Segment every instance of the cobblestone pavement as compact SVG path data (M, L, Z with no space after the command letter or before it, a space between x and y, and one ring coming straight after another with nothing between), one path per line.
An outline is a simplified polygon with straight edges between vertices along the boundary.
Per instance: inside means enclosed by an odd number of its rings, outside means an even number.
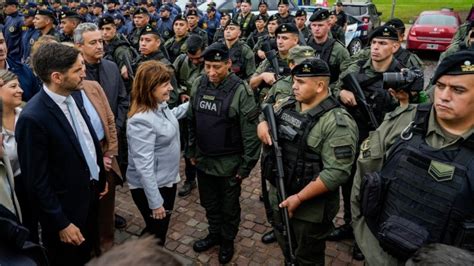
M259 201L260 187L259 167L257 165L249 177L242 182L242 191L240 199L242 210L240 228L235 243L235 253L231 264L238 265L282 265L283 259L281 251L276 243L265 245L260 241L261 236L271 228L266 221L263 203ZM218 247L214 247L206 252L198 253L193 251L192 244L197 240L206 236L208 227L204 209L200 206L198 190L194 189L190 195L184 198L177 197L171 220L165 248L178 255L190 264L201 265L218 265ZM118 245L131 238L137 238L144 226L142 218L132 199L128 187L117 187L116 206L117 213L125 217L128 222L127 228L115 231L115 241ZM326 255L326 265L363 265L363 263L353 260L351 255L352 245L352 239L339 242L327 242ZM337 224L342 223L342 210L335 219ZM184 163L181 163L181 176L184 177ZM178 186L178 189L182 184L183 180Z

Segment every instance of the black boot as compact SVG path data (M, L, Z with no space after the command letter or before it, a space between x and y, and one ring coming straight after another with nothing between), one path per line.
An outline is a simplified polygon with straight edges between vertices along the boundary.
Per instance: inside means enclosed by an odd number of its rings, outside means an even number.
M207 250L216 245L220 244L220 239L218 236L212 235L208 235L203 239L196 241L193 245L193 250L196 252L202 252Z
M335 229L327 238L327 240L332 241L337 241L345 239L350 239L354 238L352 226L347 224L345 224Z
M127 222L125 218L117 214L115 214L115 220L114 224L116 229L122 229L126 227L127 226Z
M231 261L234 253L234 245L233 240L223 240L220 247L218 260L221 264L225 264Z
M192 189L196 187L196 182L194 181L190 182L186 182L186 180L183 185L179 191L178 194L178 196L183 197L189 195L191 193Z
M362 261L366 258L365 257L358 246L358 245L354 240L354 245L352 254L353 258L354 259L358 261Z
M274 233L274 230L272 230L267 232L262 236L261 240L264 244L268 244L276 242L276 237Z

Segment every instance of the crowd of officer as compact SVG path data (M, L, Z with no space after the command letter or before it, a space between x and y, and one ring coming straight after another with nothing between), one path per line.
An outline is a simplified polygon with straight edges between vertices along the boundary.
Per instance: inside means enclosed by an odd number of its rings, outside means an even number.
M402 47L406 25L399 19L393 18L370 33L367 47L353 56L346 49L344 34L347 23L341 3L337 3L334 10L318 9L308 18L304 9L290 15L288 0L278 0L278 14L269 15L267 0L258 1L258 14L252 13L252 0L237 0L233 13L221 13L211 1L203 14L194 2L188 2L184 11L172 0L144 0L121 3L117 0L89 3L79 1L43 0L21 4L16 0L5 0L4 9L3 34L11 63L30 68L32 49L51 38L58 42L73 42L83 54L89 79L98 81L106 92L110 105L123 110L115 111L119 142L119 162L123 174L127 166L127 146L125 136L125 115L131 88L138 68L144 61L157 60L173 69L169 106L174 107L190 100L187 118L180 121L181 143L185 165L185 182L177 194L181 197L188 196L197 185L209 225L208 236L193 243L195 252L203 252L219 244L219 261L226 264L232 260L241 214L239 199L242 183L260 158L262 173L262 198L272 230L261 237L264 243L278 242L288 263L306 265L324 265L326 239L335 241L355 237L354 258L376 265L397 264L406 260L427 243L442 243L473 251L474 247L474 210L472 206L474 177L474 100L474 21L467 21L449 49L444 53L426 91L423 82L423 63L417 56ZM334 229L333 221L339 209L340 187L343 195L344 225ZM261 111L266 104L272 107L275 123ZM85 38L85 31L101 31L97 39ZM123 87L113 99L109 93ZM281 183L277 177L280 170L284 175Z

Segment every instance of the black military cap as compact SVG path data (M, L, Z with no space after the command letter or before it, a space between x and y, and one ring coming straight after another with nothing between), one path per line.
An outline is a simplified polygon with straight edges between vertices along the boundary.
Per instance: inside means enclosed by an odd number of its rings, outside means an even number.
M224 29L225 29L229 26L236 26L240 28L241 27L239 23L235 20L233 20L235 19L231 20L226 24L228 25L225 25Z
M266 17L260 14L256 17L256 20L261 20L266 21Z
M149 15L148 10L144 7L139 7L135 10L134 15L143 14L150 16Z
M216 10L216 8L212 6L208 6L207 11L208 12L215 12Z
M474 51L464 50L465 51L460 51L448 56L443 59L436 69L434 75L432 79L433 86L439 78L444 75L459 75L474 74Z
M330 15L328 10L324 9L320 9L312 14L309 20L310 22L319 21L323 21L328 19Z
M196 10L192 9L190 10L188 10L186 14L186 17L191 16L195 16L199 17L199 16Z
M290 23L286 23L281 25L276 29L275 34L276 35L283 33L290 33L299 34L299 31L295 25L296 24Z
M48 0L38 0L37 3L37 5L49 5L49 4Z
M333 10L328 13L331 15L337 16L336 10Z
M307 12L305 10L299 9L301 10L297 10L295 16L296 17L307 16Z
M60 19L72 18L81 19L81 16L75 12L73 11L67 11L63 12L63 10L60 14Z
M23 14L25 18L28 17L34 17L36 13L36 10L32 9L25 9L23 12Z
M268 18L267 22L273 21L277 21L278 24L281 24L281 20L277 17L279 16L273 15L272 15Z
M268 4L265 0L261 0L258 5L258 7L262 5L266 5L268 8Z
M51 10L47 9L44 10L42 9L36 11L36 15L40 15L47 16L53 19L54 20L56 19L54 14Z
M107 0L106 3L107 4L120 4L119 0Z
M278 5L289 5L289 1L287 0L279 0Z
M16 0L6 0L5 2L5 6L10 5L14 5L18 6L19 4L20 3Z
M206 48L206 49L202 55L205 61L218 62L227 61L229 58L229 52L227 47L224 43L220 42L215 42Z
M106 15L101 18L100 19L98 25L99 29L101 29L104 25L111 24L115 25L114 20L114 18L113 17L109 15Z
M375 28L369 37L369 42L374 38L387 39L394 40L398 40L398 34L396 30L392 27L390 26L385 25Z
M292 76L303 77L308 77L331 76L329 67L326 62L320 59L312 58L308 58L310 59L305 59L304 61L297 65L291 70L291 74Z
M160 37L160 34L156 28L151 26L151 25L147 24L149 25L146 25L144 29L142 30L140 35L151 34L153 34L159 37Z
M177 21L183 21L187 22L186 18L181 14L177 14L179 15L176 15L174 19L173 24Z
M401 20L397 18L393 18L391 19L385 23L385 25L390 26L396 29L397 30L405 30L405 25L402 20Z
M251 0L242 0L241 3L247 3L251 5L252 5L252 4Z
M104 9L104 8L103 4L99 2L95 2L93 5L93 7L98 7Z
M343 6L343 5L341 1L337 1L336 6Z
M34 2L28 2L24 7L24 9L29 9L33 8L35 9L37 8L37 4Z

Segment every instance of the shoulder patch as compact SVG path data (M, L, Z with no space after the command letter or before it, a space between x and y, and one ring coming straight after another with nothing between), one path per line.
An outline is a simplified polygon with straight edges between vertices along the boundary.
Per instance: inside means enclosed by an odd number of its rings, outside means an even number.
M336 110L334 113L334 114L336 121L336 125L344 127L347 127L348 125L348 124L342 110Z
M287 98L283 98L278 100L277 101L273 106L274 112L277 113L280 111L284 103L288 101L290 97L285 97Z

